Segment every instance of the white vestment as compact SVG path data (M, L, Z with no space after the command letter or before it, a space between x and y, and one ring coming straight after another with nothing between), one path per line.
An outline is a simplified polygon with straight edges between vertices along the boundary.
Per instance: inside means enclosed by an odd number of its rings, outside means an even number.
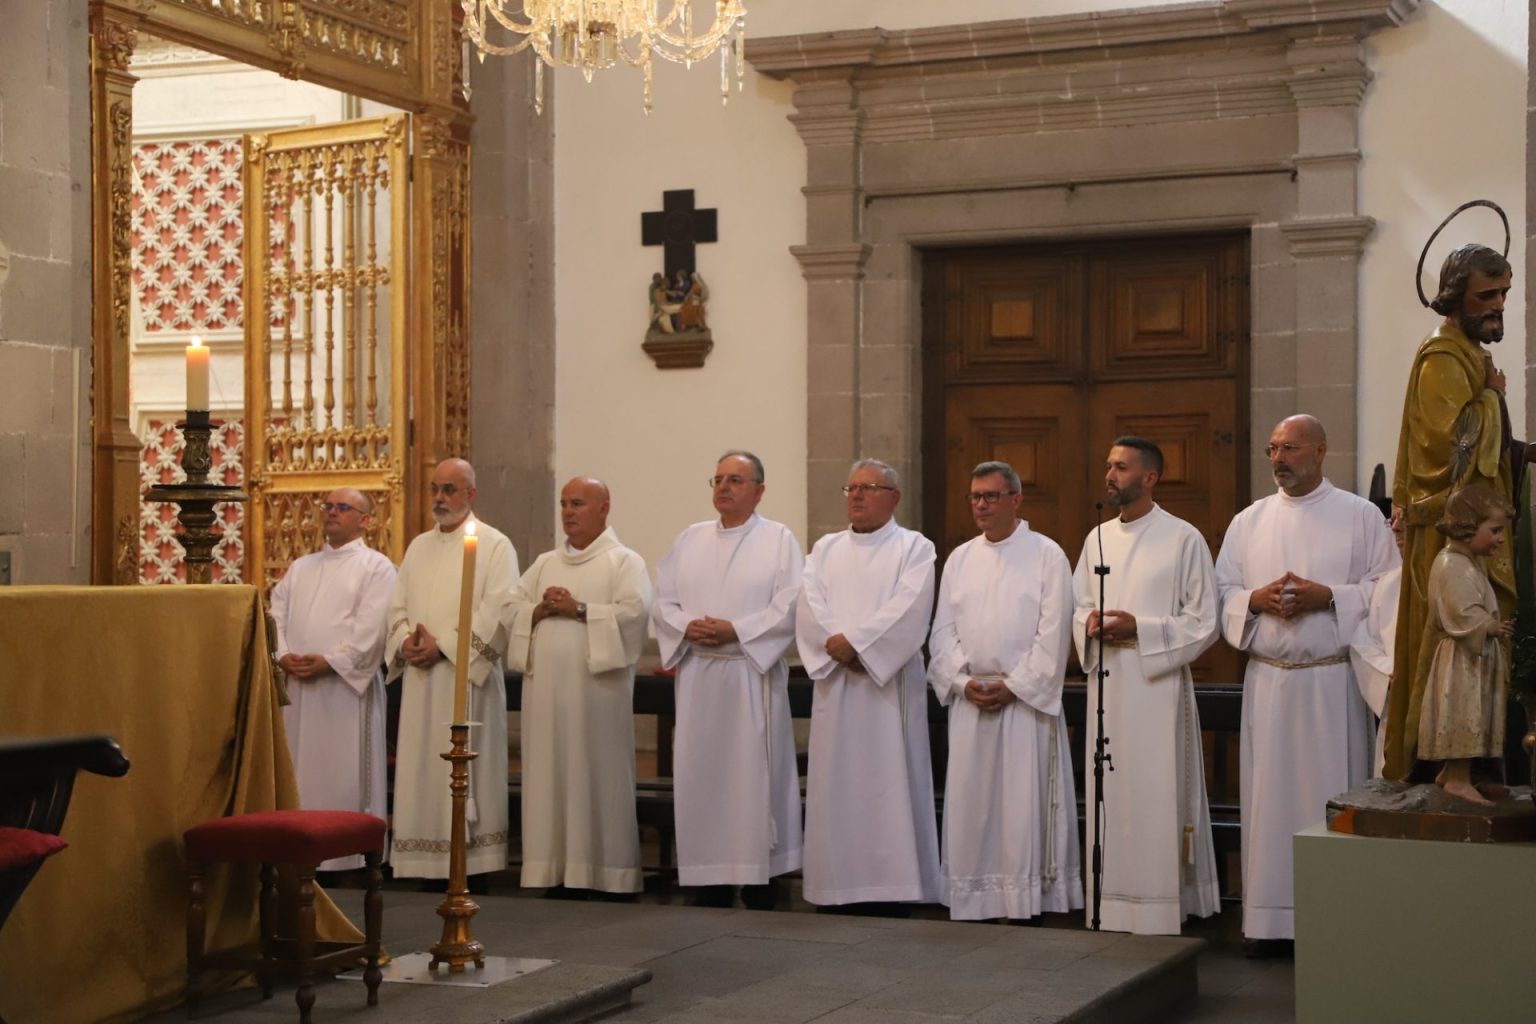
M566 543L540 556L519 581L511 606L510 667L522 671L522 886L531 887L563 886L617 892L639 892L642 883L636 810L633 705L634 668L644 642L651 586L642 557L622 546L610 528L583 549L575 550ZM551 615L533 626L533 612L549 586L562 587L587 608L586 622Z
M931 541L892 522L865 535L849 529L820 538L807 559L796 617L796 639L802 662L815 684L809 746L803 894L808 903L823 904L881 901L937 901L941 890L922 652L933 598L935 552ZM824 650L828 637L841 633L857 652L859 667L843 667Z
M1095 844L1094 787L1091 764L1098 707L1096 671L1102 651L1106 670L1104 723L1116 771L1105 773L1101 924L1104 929L1142 934L1179 934L1185 916L1208 916L1219 911L1219 890L1203 764L1201 730L1189 665L1216 641L1218 596L1209 549L1198 530L1155 505L1149 513L1130 523L1113 518L1087 536L1076 568L1073 637L1088 678L1087 749L1087 850ZM1100 541L1109 571L1105 579L1105 608L1133 614L1138 625L1134 647L1101 646L1096 639L1084 642L1089 612L1098 608Z
M308 680L288 677L287 688L291 703L283 709L284 726L300 792L300 804L305 809L358 811L386 818L386 776L385 699L382 670L387 612L397 573L387 556L370 548L359 537L337 549L330 546L294 561L272 592L270 610L276 629L275 652L278 659L290 654L323 656L334 671ZM361 854L323 862L320 871L350 870L364 865Z
M403 675L396 755L392 858L396 876L448 878L451 823L450 765L439 756L451 749L459 612L463 566L464 524L449 533L436 528L413 539L402 562L389 614L390 628L386 656L390 663L390 679ZM503 661L506 644L505 611L517 579L518 559L511 542L498 531L477 519L467 718L471 724L470 747L480 755L469 763L466 858L467 874L504 870L508 860L508 774L507 717ZM406 665L400 648L419 622L435 638L443 657L426 670Z
M759 884L801 866L803 851L799 778L788 698L786 653L794 640L794 614L804 559L799 543L787 526L753 515L741 526L726 529L717 520L694 524L684 531L658 566L653 617L664 668L677 669L674 756L676 839L680 883L687 886ZM688 622L707 616L732 622L739 641L717 647L696 646L684 638Z
M1310 493L1297 499L1278 491L1241 511L1230 524L1216 566L1222 634L1231 646L1250 653L1243 694L1240 755L1244 910L1243 934L1250 938L1294 938L1293 834L1324 820L1327 800L1365 781L1370 770L1371 724L1348 663L1349 642L1368 609L1376 580L1401 561L1375 505L1323 481ZM1248 611L1252 592L1289 572L1332 588L1334 607L1288 619Z
M1372 777L1380 777L1384 766L1384 718L1393 669L1398 603L1402 571L1400 566L1386 573L1378 580L1372 595L1368 614L1360 623L1352 638L1350 652L1351 662L1362 697L1378 720L1372 764Z
M1074 779L1061 696L1070 643L1071 603L1070 565L1059 546L1020 521L1011 535L997 544L980 535L955 549L946 561L931 634L928 677L941 704L948 705L949 747L944 806L942 893L953 919L1032 918L1044 911L1063 912L1083 906ZM996 712L983 712L964 696L969 680L1003 683L1017 699Z

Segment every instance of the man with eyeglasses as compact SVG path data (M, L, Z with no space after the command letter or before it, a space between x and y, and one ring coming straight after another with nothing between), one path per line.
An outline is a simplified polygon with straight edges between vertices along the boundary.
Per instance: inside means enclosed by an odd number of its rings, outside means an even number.
M1376 507L1365 499L1334 487L1322 474L1328 443L1322 426L1314 417L1302 414L1281 420L1264 449L1279 490L1238 513L1229 525L1216 565L1222 636L1235 648L1249 653L1243 692L1240 748L1244 907L1243 931L1252 955L1284 954L1294 938L1293 833L1324 820L1326 801L1369 778L1373 727L1350 666L1349 645L1357 626L1367 614L1376 582L1399 563L1396 549Z
M809 745L803 896L818 905L878 904L877 912L903 913L891 904L936 901L940 894L940 872L927 725L926 685L922 654L933 599L935 550L922 534L898 526L893 517L901 496L897 471L877 459L861 459L852 466L845 491L849 529L819 539L807 560L796 615L796 642L803 664L815 684Z
M1115 439L1106 458L1105 486L1109 508L1118 513L1086 536L1075 574L1074 640L1091 684L1101 659L1106 670L1104 719L1116 770L1104 774L1106 823L1102 844L1101 926L1108 930L1147 934L1178 934L1186 916L1206 917L1219 912L1219 889L1203 767L1200 724L1189 665L1217 640L1217 594L1211 554L1199 530L1157 505L1153 495L1164 469L1163 451L1154 442L1134 435ZM1097 686L1089 685L1088 723L1095 722L1098 709ZM1102 611L1095 565L1107 565ZM1089 814L1086 846L1094 846L1098 822ZM1089 772L1086 805L1095 807L1094 778Z
M928 678L941 704L948 706L949 744L943 836L943 898L954 920L1034 919L1044 912L1067 912L1083 905L1075 794L1067 730L1061 702L1072 612L1071 567L1058 544L1033 530L1016 514L1022 499L1020 478L1008 463L988 460L974 468L967 497L979 535L956 548L946 561L931 634Z
M383 660L386 614L397 575L386 555L367 546L364 536L372 518L372 500L354 488L337 488L321 504L325 542L321 550L295 559L271 593L270 611L276 627L275 652L288 681L289 704L283 709L285 730L303 805L304 809L358 811L384 817L386 812L385 707ZM319 867L325 873L363 867L362 855L324 861Z
M389 679L403 677L396 755L392 858L396 876L447 879L451 809L442 754L449 740L446 726L453 718L458 626L466 524L474 518L477 541L473 584L467 719L472 723L471 748L481 753L470 765L466 870L471 877L506 868L508 844L507 723L503 662L507 640L504 613L518 578L518 556L507 537L473 515L476 481L474 468L464 459L450 458L437 464L430 481L431 512L437 527L413 538L403 559L389 612ZM484 891L484 880L472 878L472 890Z
M657 567L653 620L664 668L677 670L674 769L677 856L680 885L701 888L694 901L700 905L731 906L739 885L743 901L750 909L771 909L774 899L770 878L801 868L803 850L800 796L795 741L787 694L787 652L794 642L794 612L805 557L791 529L756 513L765 490L763 463L749 451L730 451L720 458L710 482L717 518L687 527Z

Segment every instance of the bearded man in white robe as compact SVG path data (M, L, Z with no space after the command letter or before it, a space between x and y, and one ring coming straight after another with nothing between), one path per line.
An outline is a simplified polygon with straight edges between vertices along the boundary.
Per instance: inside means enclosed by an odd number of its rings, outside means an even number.
M1387 704L1394 672L1395 646L1402 573L1401 565L1384 574L1377 582L1372 594L1369 610L1356 629L1350 644L1351 663L1362 697L1378 721L1371 774L1373 778L1383 775ZM1389 527L1400 555L1404 553L1405 523L1401 508L1390 512Z
M893 521L901 495L896 470L879 460L867 459L854 463L845 490L850 528L819 539L807 560L796 614L796 640L802 662L815 684L809 745L803 896L813 904L935 902L940 896L940 871L928 735L926 687L922 653L933 597L935 552L931 541Z
M674 737L674 789L679 884L704 888L694 901L702 905L731 906L736 885L749 909L771 909L775 899L768 880L801 867L803 852L799 775L787 690L788 667L785 656L794 641L794 612L805 558L790 528L756 514L765 490L762 462L750 452L732 451L720 458L710 482L718 519L697 523L682 532L658 567L653 618L664 668L676 670L676 721Z
M643 558L621 544L607 522L611 504L607 486L595 478L575 478L561 490L560 507L565 543L539 557L519 581L510 606L509 665L522 672L522 886L632 894L642 888L636 804L633 711L634 668L644 642L651 590Z
M275 653L288 681L289 704L283 709L284 726L300 792L300 805L306 809L358 811L386 818L386 753L383 657L387 613L397 573L388 556L367 546L363 537L373 513L371 500L353 488L332 490L323 504L325 547L293 561L271 594L270 612L276 628ZM365 858L356 855L323 862L318 869L329 872L362 868Z
M1219 889L1203 765L1201 734L1190 665L1217 640L1217 593L1211 556L1200 531L1156 505L1153 491L1163 471L1163 454L1155 443L1128 435L1115 440L1106 459L1107 504L1119 513L1086 537L1074 577L1076 607L1073 635L1088 678L1087 748L1093 748L1098 709L1096 673L1101 657L1107 673L1104 689L1105 736L1111 739L1115 771L1104 773L1105 827L1102 842L1101 928L1142 934L1178 934L1186 916L1209 916L1219 911ZM1096 835L1094 778L1089 771L1087 848L1092 850ZM1108 565L1101 613L1098 576L1093 567Z
M403 677L396 755L392 860L397 877L448 878L451 807L448 764L439 756L450 748L455 686L465 527L471 516L476 489L473 466L461 459L447 459L435 468L429 487L436 528L413 538L402 563L388 617L390 624L386 655L390 662L390 678ZM512 544L503 534L476 518L477 545L473 585L467 718L471 724L470 745L480 755L470 763L467 814L466 873L472 876L505 869L508 849L507 714L502 663L506 644L505 611L517 579L518 559ZM484 880L475 879L472 890L484 890Z
M1019 476L1008 464L989 460L973 469L968 500L980 535L956 548L946 561L931 635L928 677L941 704L949 707L949 748L944 807L942 897L955 920L1032 919L1045 911L1065 912L1082 906L1083 897L1076 823L1076 800L1062 696L1072 612L1070 566L1061 548L1016 516L1022 497Z
M1294 415L1277 424L1265 449L1279 490L1242 510L1230 523L1216 566L1222 634L1229 644L1250 654L1244 683L1240 751L1244 912L1243 931L1255 956L1284 952L1294 938L1293 834L1324 820L1326 801L1366 780L1371 764L1371 720L1349 668L1349 642L1370 604L1375 582L1400 562L1377 509L1369 501L1333 487L1321 472L1328 445L1322 425L1312 416Z

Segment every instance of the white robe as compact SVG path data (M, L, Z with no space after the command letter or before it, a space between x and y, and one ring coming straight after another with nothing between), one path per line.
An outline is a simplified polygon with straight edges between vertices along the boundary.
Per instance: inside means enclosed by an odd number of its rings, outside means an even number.
M402 563L389 613L390 630L386 650L391 680L403 675L396 755L392 858L397 877L447 878L451 821L450 765L439 756L451 748L459 610L463 563L464 525L451 532L432 529L412 540ZM493 528L478 520L467 717L471 724L470 747L480 755L470 763L466 865L468 875L503 870L507 864L508 818L506 703L502 661L506 647L505 609L517 579L518 559L510 540ZM419 622L435 638L444 657L427 670L407 666L400 648Z
M579 552L566 543L540 556L519 581L510 608L509 665L522 673L522 886L531 887L563 886L617 892L639 892L642 883L636 807L633 708L634 667L644 642L651 587L642 557L621 545L610 528ZM563 587L588 608L586 623L564 617L547 617L534 627L532 613L549 586Z
M1092 850L1095 834L1092 755L1098 706L1096 671L1101 651L1108 674L1105 681L1105 730L1116 771L1105 773L1105 821L1101 926L1107 930L1149 934L1179 934L1185 916L1208 916L1219 911L1219 889L1204 772L1200 725L1189 665L1217 640L1217 591L1209 548L1196 528L1157 507L1134 522L1108 521L1086 538L1074 578L1076 608L1072 635L1089 680L1086 727L1088 823L1085 849ZM1104 647L1084 640L1088 615L1099 606L1099 546L1101 539L1105 566L1105 608L1127 611L1137 619L1136 647Z
M1380 777L1384 766L1384 717L1393 669L1398 604L1402 571L1400 566L1388 572L1379 579L1372 594L1369 612L1356 629L1351 642L1351 662L1362 697L1378 720L1372 764L1372 777Z
M1245 676L1240 749L1244 908L1243 934L1250 938L1294 938L1293 835L1324 820L1327 800L1365 781L1370 769L1371 725L1347 660L1350 638L1366 614L1376 580L1401 561L1375 505L1323 481L1312 493L1297 499L1278 491L1241 511L1230 524L1216 565L1223 637L1236 649L1295 664L1343 657L1343 663L1307 668L1285 669L1250 658ZM1251 593L1288 572L1332 587L1334 607L1289 620L1248 612Z
M301 806L306 809L358 811L386 818L386 778L385 697L382 671L387 612L397 573L387 556L368 547L361 536L337 549L330 546L294 561L272 592L269 608L276 627L275 652L278 659L291 654L324 656L334 671L309 680L288 679L287 689L291 703L283 709L284 726L299 788ZM347 870L363 866L364 857L356 855L322 862L321 871Z
M761 884L773 876L801 868L803 854L800 790L794 736L787 693L788 666L784 656L794 640L794 615L804 560L799 542L786 526L754 515L740 527L725 528L716 520L694 524L680 534L667 556L658 564L653 618L664 668L677 670L673 776L679 882L687 886ZM688 622L707 616L731 621L739 641L717 647L699 647L684 639Z
M941 890L922 652L933 596L935 552L931 541L892 522L865 535L848 529L819 539L807 560L796 617L796 639L802 662L815 684L809 746L803 896L808 902L825 905L877 901L937 901ZM826 639L841 632L857 652L863 672L842 666L824 651Z
M931 635L928 677L941 704L948 705L949 747L943 823L942 899L956 920L1029 919L1044 911L1065 912L1083 905L1074 779L1061 696L1070 643L1071 603L1070 565L1059 546L1020 521L1011 536L996 544L979 535L954 550L946 561ZM970 680L1000 681L1018 698L997 712L984 713L964 696L965 685Z

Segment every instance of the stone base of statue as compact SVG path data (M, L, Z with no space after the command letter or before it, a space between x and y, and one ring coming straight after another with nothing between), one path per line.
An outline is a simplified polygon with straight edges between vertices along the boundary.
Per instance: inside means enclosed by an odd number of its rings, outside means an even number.
M712 332L708 328L698 329L687 329L669 333L653 327L647 333L642 348L660 369L691 368L702 367L713 348Z
M1531 928L1536 916L1536 844L1426 842L1331 833L1320 824L1294 837L1296 1020L1301 1024L1342 1021L1433 1022L1531 1021L1536 1001L1536 972L1531 969Z
M1330 831L1357 836L1481 843L1536 842L1536 805L1530 787L1512 787L1510 795L1495 800L1491 806L1480 806L1446 793L1441 787L1431 784L1411 784L1383 779L1374 779L1330 800L1327 805L1327 826Z

